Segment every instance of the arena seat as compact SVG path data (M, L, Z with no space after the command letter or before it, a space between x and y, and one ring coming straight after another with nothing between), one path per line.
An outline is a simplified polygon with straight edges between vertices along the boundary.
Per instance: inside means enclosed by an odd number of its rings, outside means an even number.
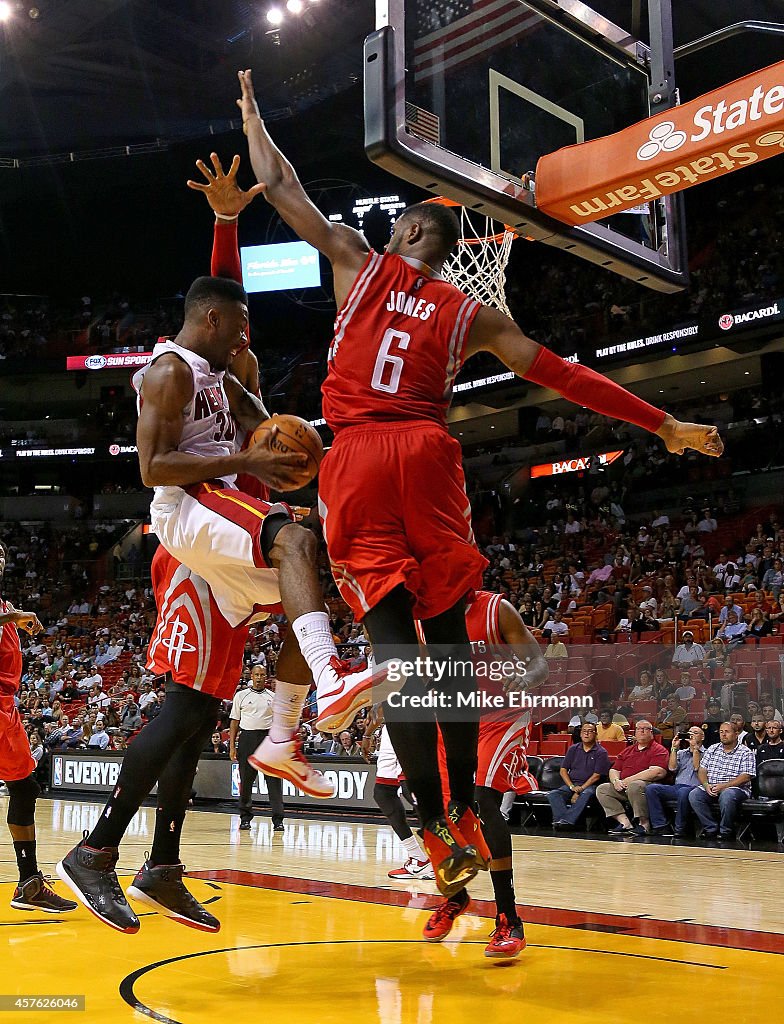
M601 744L607 752L610 757L616 757L626 749L627 745L626 741L603 741Z
M565 755L571 741L564 739L555 740L547 739L542 742L540 746L540 754L544 757L557 757Z
M543 761L538 779L540 790L518 795L515 800L516 804L521 806L521 827L524 828L537 809L545 808L549 811L549 802L547 798L547 792L557 789L562 783L560 772L564 759L560 756L555 756ZM530 763L536 759L541 762L541 758L530 758L529 767L535 767Z
M754 839L753 826L755 822L768 821L776 824L779 842L784 841L784 759L766 761L759 765L757 781L758 797L747 800L740 807L740 817L743 822L737 834L739 843L747 833Z

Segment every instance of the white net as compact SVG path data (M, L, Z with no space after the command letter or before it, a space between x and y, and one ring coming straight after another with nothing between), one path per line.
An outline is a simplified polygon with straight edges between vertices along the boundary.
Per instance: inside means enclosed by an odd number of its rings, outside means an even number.
M511 317L505 294L506 270L512 243L517 235L489 217L471 212L461 205L460 212L461 239L456 250L443 266L442 271L444 278L467 294L484 304L492 306Z

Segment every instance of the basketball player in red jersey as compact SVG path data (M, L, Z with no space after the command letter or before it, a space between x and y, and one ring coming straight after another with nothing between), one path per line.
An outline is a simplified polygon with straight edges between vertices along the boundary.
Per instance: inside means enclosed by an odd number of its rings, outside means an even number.
M333 571L342 596L365 626L380 657L404 656L416 646L415 618L421 618L429 645L448 644L463 659L468 642L464 617L465 595L480 588L485 561L474 542L458 444L445 429L454 378L465 361L476 352L490 351L515 373L605 415L626 420L660 435L669 451L682 454L688 447L716 457L724 449L716 427L678 422L587 367L566 362L524 335L510 318L471 299L443 280L438 272L459 238L458 223L449 209L433 204L414 205L399 216L385 254L373 252L361 232L326 219L308 199L292 167L268 135L256 105L250 72L239 72L242 113L253 169L268 201L299 236L316 247L331 261L338 309L321 409L336 439L321 466L319 507ZM444 896L459 891L479 867L475 848L464 838L461 822L471 832L477 823L472 811L478 725L441 719L452 797L466 810L445 819L436 756L436 718L414 722L399 719L390 715L387 724L423 821L423 838ZM413 678L406 687L422 690L422 682ZM365 690L357 704L372 699Z
M30 745L14 699L19 686L23 663L18 628L33 636L41 631L42 625L34 613L17 609L0 597L0 777L6 784L9 795L7 821L12 838L19 871L19 881L12 896L11 907L15 909L60 914L76 909L77 904L52 892L49 881L38 868L36 853L35 804L41 790L34 776L35 764L30 752ZM5 572L8 551L0 541L0 581Z

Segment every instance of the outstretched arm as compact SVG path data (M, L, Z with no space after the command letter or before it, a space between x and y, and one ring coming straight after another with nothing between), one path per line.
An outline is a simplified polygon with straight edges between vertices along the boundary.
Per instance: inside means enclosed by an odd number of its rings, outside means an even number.
M604 415L634 424L658 435L672 454L683 454L687 448L715 457L722 455L724 445L715 426L682 422L638 398L608 378L582 365L565 361L523 334L513 320L494 309L483 305L475 317L466 346L465 358L479 351L488 351L494 354L511 370L519 376L554 390L570 401Z
M259 112L254 93L250 70L238 73L242 96L237 102L242 112L244 130L248 138L250 158L254 172L266 198L298 236L318 249L332 264L335 277L336 301L339 307L343 304L356 276L364 264L370 247L361 232L342 224L331 222L324 217L307 196L292 165L275 144L268 133Z

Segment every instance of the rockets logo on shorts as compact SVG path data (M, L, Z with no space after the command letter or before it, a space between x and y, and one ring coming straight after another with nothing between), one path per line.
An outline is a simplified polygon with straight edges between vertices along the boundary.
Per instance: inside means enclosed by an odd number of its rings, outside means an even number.
M176 615L170 624L170 630L168 635L164 634L161 640L162 645L168 650L171 663L178 670L183 652L192 653L196 651L196 646L185 641L189 633L189 624Z

